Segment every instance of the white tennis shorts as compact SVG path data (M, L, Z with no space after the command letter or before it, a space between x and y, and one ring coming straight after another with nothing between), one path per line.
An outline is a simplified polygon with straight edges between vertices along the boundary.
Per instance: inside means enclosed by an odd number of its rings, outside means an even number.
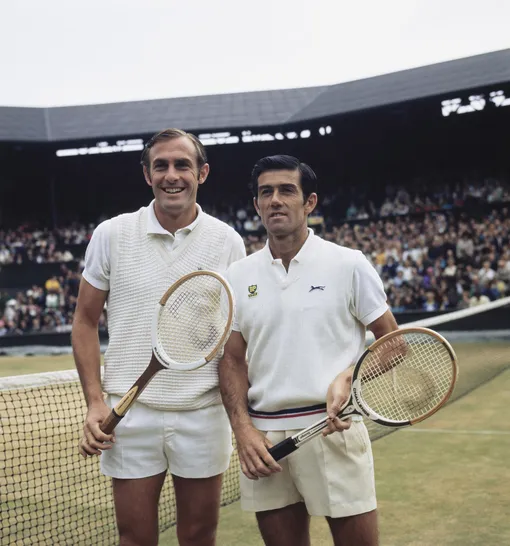
M256 480L250 480L241 473L241 505L243 510L256 512L276 509L300 502L304 502L310 515L337 518L350 516L368 512L377 508L376 500L373 458L367 429L362 421L353 421L349 430L322 437L317 437L302 445L298 450L279 462L282 472ZM272 431L265 433L274 445L299 431Z
M228 468L232 452L232 432L225 409L221 404L197 410L173 412L156 410L140 403L135 403L120 422L115 430L116 441L111 449L103 451L100 457L102 472L108 476L121 479L133 479L153 476L168 470L171 474L185 478L205 478L221 474ZM105 402L112 408L121 398L110 394Z

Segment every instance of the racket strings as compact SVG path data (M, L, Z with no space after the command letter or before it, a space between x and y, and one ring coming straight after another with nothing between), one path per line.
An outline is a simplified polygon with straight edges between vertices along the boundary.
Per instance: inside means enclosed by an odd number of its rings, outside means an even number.
M171 360L181 363L190 363L198 361L213 352L220 343L228 326L229 320L229 306L227 293L222 283L213 276L204 274L190 278L177 287L172 293L160 311L158 326L158 341L159 347Z
M367 356L360 371L362 390L362 398L371 409L382 417L394 421L403 421L417 419L437 407L449 392L454 378L454 370L449 350L439 339L424 333L413 332L396 336L377 347Z

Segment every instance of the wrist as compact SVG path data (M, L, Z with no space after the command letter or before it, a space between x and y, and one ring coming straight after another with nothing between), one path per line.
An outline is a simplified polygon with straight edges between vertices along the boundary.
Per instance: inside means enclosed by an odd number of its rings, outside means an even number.
M88 409L91 409L97 406L104 405L105 403L104 396L102 392L98 393L96 393L88 395L87 394L86 400Z
M352 378L354 369L354 365L350 366L350 367L338 374L335 380L339 379L341 379L339 380Z
M243 433L248 429L253 429L255 428L251 420L248 415L248 418L239 420L234 423L232 423L232 429L234 433L234 435L242 434Z

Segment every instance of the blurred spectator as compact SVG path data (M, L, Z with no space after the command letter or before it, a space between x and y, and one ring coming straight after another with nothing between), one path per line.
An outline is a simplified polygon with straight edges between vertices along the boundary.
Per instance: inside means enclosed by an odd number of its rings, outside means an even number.
M496 273L491 267L491 261L487 260L483 262L483 267L479 270L478 275L479 280L482 285L487 285L495 279Z
M426 311L435 311L438 309L438 305L436 300L436 296L434 292L432 291L427 291L426 294L426 299L423 305L423 309Z
M480 305L491 302L490 301L490 299L479 291L476 291L470 299L470 307L474 307Z
M46 281L45 286L46 291L50 293L58 293L61 287L59 282L56 276L52 276L51 278Z
M455 263L455 259L453 257L449 257L447 261L447 265L444 269L444 275L448 281L452 282L455 281L457 274L457 267Z
M457 305L457 309L465 309L470 307L471 305L471 301L470 294L468 290L463 290L462 293L462 297L459 301Z

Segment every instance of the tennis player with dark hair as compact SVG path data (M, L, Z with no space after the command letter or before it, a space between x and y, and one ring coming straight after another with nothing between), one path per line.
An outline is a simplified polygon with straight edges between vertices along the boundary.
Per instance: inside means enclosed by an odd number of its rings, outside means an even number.
M361 252L336 245L317 237L307 226L307 218L317 205L316 176L309 166L290 156L273 156L261 159L251 172L254 203L269 236L265 248L231 265L227 273L236 298L236 322L220 363L220 389L236 437L241 466L241 499L243 510L254 511L266 546L309 546L309 515L326 516L335 545L375 546L378 540L373 461L368 431L359 416L346 423L335 416L349 397L353 365L364 350L366 327L378 338L398 327L387 303L383 285L375 270ZM268 448L326 416L331 419L324 435L309 442L278 464L268 452Z
M224 272L230 264L246 255L243 240L231 227L203 212L196 201L198 187L206 181L209 171L205 149L195 136L178 129L168 129L153 136L145 146L142 156L143 174L154 195L154 201L136 212L118 216L99 224L87 249L72 335L74 355L88 408L79 449L82 456L101 455L101 470L113 479L113 492L121 546L156 545L158 541L158 501L167 471L172 474L177 504L177 535L181 546L214 546L219 512L222 473L228 468L232 449L230 424L221 402L218 381L217 360L195 371L185 372L164 370L156 376L117 427L113 436L102 433L100 427L114 406L144 370L151 356L151 321L156 304L168 288L183 275L201 269ZM109 345L105 355L104 376L101 382L98 322L106 301L108 306Z

